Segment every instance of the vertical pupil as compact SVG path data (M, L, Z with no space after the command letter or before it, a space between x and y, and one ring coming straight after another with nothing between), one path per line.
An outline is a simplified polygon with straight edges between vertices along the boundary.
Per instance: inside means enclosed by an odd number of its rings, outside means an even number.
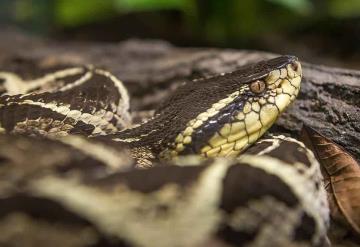
M263 82L258 80L258 81L253 82L251 85L251 90L255 93L259 93L263 91L264 87L264 86Z

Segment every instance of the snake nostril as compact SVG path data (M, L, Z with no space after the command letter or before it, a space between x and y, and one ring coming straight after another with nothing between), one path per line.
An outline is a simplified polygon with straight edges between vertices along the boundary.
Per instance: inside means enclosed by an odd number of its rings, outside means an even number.
M291 64L291 68L295 71L297 71L298 67L298 62L294 62L292 63Z

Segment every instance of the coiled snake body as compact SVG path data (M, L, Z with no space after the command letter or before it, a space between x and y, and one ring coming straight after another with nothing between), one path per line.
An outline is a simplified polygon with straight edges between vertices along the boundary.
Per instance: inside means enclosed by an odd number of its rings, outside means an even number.
M129 97L123 84L108 72L91 66L69 68L49 73L40 78L26 81L14 73L0 72L0 89L4 94L0 99L0 153L1 231L6 233L0 239L0 243L6 243L19 236L23 244L40 241L45 236L46 241L65 241L62 246L205 246L212 244L216 246L322 246L327 244L326 231L328 220L328 209L319 166L312 153L301 142L286 136L269 136L259 139L298 94L301 80L301 65L294 56L284 56L242 67L233 72L203 79L182 85L159 107L152 118L141 124L130 128ZM20 226L33 230L21 232L16 231ZM48 138L36 138L27 136L39 136Z

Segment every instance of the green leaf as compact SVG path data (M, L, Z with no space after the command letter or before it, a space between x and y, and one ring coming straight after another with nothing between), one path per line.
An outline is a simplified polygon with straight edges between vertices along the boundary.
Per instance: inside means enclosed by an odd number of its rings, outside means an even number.
M333 16L338 18L347 17L359 17L360 15L360 0L330 0L329 3L329 14Z
M116 10L114 6L113 0L57 0L55 8L56 10L55 22L63 26L75 26L100 20L116 14Z
M287 8L291 10L300 14L308 14L313 11L313 6L311 2L312 1L306 0L267 0L267 1L275 3Z
M179 9L181 10L185 8L188 3L188 0L114 0L115 5L118 9L119 10L123 12L134 11L154 10L167 9Z

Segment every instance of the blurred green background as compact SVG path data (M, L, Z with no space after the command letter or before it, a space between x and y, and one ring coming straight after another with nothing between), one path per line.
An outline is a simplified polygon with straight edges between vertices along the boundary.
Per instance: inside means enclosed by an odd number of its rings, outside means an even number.
M343 65L360 69L360 0L0 0L0 25L15 26L29 32L60 40L118 41L130 38L147 38L164 39L181 46L208 46L264 50L281 53L299 53L305 58L330 64Z

